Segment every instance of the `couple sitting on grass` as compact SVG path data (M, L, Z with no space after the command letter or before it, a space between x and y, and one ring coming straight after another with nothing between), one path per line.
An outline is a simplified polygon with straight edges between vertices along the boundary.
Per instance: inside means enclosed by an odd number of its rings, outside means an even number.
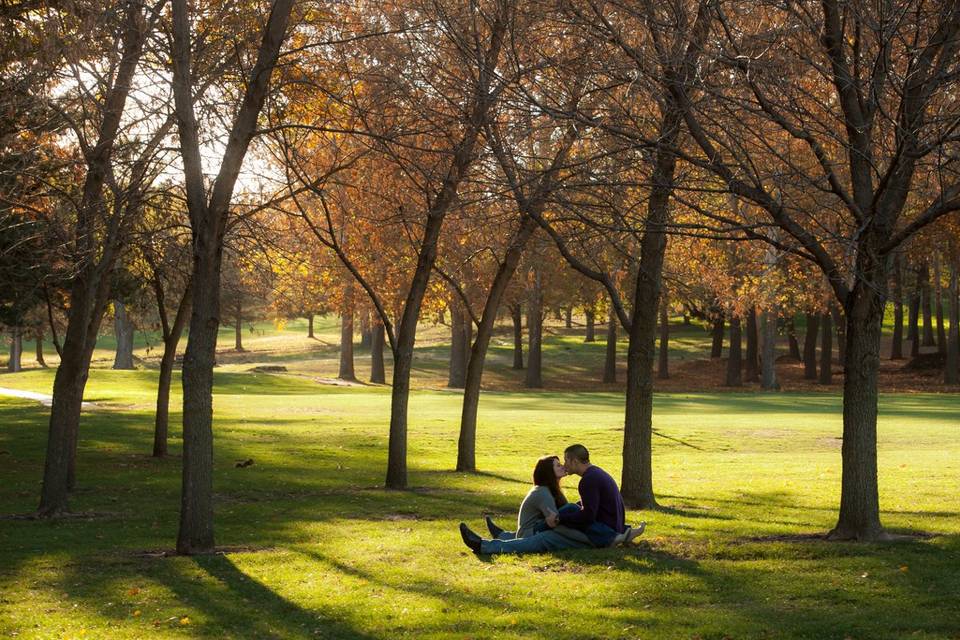
M602 469L590 463L588 450L582 445L576 444L565 449L563 464L557 456L542 457L536 464L533 475L534 486L524 499L520 507L516 532L509 532L498 527L488 515L485 521L493 539L483 539L461 522L460 530L464 543L476 554L509 554L538 553L567 549L600 548L629 543L644 532L645 522L634 528L626 526L623 500L617 485L613 478ZM560 488L560 479L570 473L581 476L578 488L581 500L579 504L568 503Z

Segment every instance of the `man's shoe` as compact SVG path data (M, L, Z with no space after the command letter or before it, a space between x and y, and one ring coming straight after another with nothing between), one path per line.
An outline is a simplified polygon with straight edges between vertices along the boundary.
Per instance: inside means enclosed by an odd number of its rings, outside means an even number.
M469 529L466 524L461 522L459 526L460 532L465 545L469 548L476 554L481 554L481 538Z
M496 525L495 525L490 516L485 516L485 521L492 538L496 539L505 531Z

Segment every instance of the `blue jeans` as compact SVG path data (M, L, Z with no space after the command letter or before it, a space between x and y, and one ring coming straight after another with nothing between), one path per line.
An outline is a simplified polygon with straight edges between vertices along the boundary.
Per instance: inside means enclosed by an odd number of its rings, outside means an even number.
M612 544L618 533L606 524L596 521L587 525L580 526L572 525L566 525L584 532L584 533L596 547L607 547ZM580 510L579 504L569 503L562 506L558 511L561 515L567 513L575 513Z
M541 532L529 537L509 540L482 540L481 545L481 554L516 554L539 553L569 549L594 548L590 544L570 539L552 530Z

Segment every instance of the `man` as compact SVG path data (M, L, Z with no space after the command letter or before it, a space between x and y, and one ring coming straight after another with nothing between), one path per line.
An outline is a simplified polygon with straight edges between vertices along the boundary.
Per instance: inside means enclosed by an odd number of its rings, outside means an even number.
M645 522L635 529L625 526L624 506L618 487L612 477L600 468L590 463L588 450L583 445L577 444L567 448L564 453L564 467L568 472L582 476L578 487L581 498L580 505L568 504L561 508L558 515L552 515L546 519L550 529L529 537L512 540L483 540L463 523L459 526L464 543L477 554L534 553L567 549L604 547L631 542L644 531Z
M621 494L615 481L607 472L590 462L588 449L580 444L568 446L564 453L564 467L568 473L582 476L578 488L581 498L580 505L565 505L558 514L547 519L547 524L553 528L560 525L583 531L595 547L604 547L623 542L629 543L643 532L645 523L634 529L625 525L625 510Z

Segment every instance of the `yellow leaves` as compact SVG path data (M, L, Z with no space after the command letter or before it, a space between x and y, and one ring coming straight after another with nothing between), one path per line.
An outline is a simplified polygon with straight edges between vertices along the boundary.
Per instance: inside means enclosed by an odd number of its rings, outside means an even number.
M180 618L179 623L182 626L186 626L191 624L191 619L187 616L183 616L185 617Z
M142 615L142 611L138 609L131 614L133 618L134 617L139 617Z

